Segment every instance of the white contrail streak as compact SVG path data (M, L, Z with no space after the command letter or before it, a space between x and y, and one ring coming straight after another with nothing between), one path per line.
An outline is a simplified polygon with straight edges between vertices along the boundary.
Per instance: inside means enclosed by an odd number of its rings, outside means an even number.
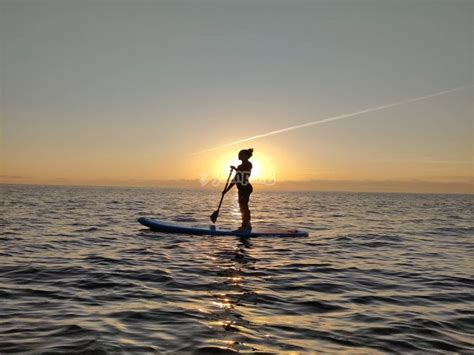
M237 140L226 144L192 153L192 155L196 155L216 150L249 141L270 136L302 128L329 122L353 117L361 115L365 113L373 112L397 106L411 103L435 97L447 94L456 91L472 87L474 86L474 84L471 84L447 90L411 99L407 99L394 103L370 108L350 113L338 115L317 121L313 121L268 132Z

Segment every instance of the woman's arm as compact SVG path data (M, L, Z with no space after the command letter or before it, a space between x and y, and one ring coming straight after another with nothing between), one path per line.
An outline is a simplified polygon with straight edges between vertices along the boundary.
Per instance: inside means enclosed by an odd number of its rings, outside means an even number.
M231 191L232 187L236 184L234 183L236 182L232 181L223 192L223 194L226 194L230 189Z
M237 180L236 180L239 173L239 170L241 166L239 165L236 169L235 166L231 166L232 169L236 171L236 175L234 177L231 181L231 182L223 192L223 194L225 194L232 189L235 184L236 184Z

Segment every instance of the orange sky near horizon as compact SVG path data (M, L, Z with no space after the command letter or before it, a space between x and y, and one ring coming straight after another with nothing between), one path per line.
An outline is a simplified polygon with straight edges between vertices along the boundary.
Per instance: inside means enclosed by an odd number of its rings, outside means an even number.
M205 0L198 2L65 2L54 0L5 0L0 3L1 183L14 183L110 185L154 185L161 181L226 179L230 163L238 166L237 153L241 148L255 148L253 180L273 180L286 186L322 188L318 181L332 181L345 189L361 190L363 181L383 182L380 188L385 190L420 191L420 181L426 182L432 192L473 192L474 92L472 87L421 100L318 125L305 127L228 146L231 142L340 115L420 97L473 84L472 27L472 4L466 1L400 2L363 0L355 6L352 1L252 2L239 1L219 2ZM220 146L224 147L199 154L194 153Z

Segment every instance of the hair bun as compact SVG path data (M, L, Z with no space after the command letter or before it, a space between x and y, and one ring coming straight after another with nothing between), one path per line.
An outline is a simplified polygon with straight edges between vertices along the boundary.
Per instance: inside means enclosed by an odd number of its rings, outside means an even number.
M248 148L250 149L242 149L239 153L239 160L241 155L247 157L247 159L251 157L252 157L253 153L253 148Z

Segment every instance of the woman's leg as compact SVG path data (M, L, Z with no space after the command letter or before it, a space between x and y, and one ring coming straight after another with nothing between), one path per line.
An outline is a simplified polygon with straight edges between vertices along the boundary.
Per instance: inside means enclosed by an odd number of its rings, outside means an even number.
M249 207L249 201L250 195L252 191L250 188L248 191L244 191L240 192L239 190L239 205L242 217L242 227L245 228L251 228L251 213Z

